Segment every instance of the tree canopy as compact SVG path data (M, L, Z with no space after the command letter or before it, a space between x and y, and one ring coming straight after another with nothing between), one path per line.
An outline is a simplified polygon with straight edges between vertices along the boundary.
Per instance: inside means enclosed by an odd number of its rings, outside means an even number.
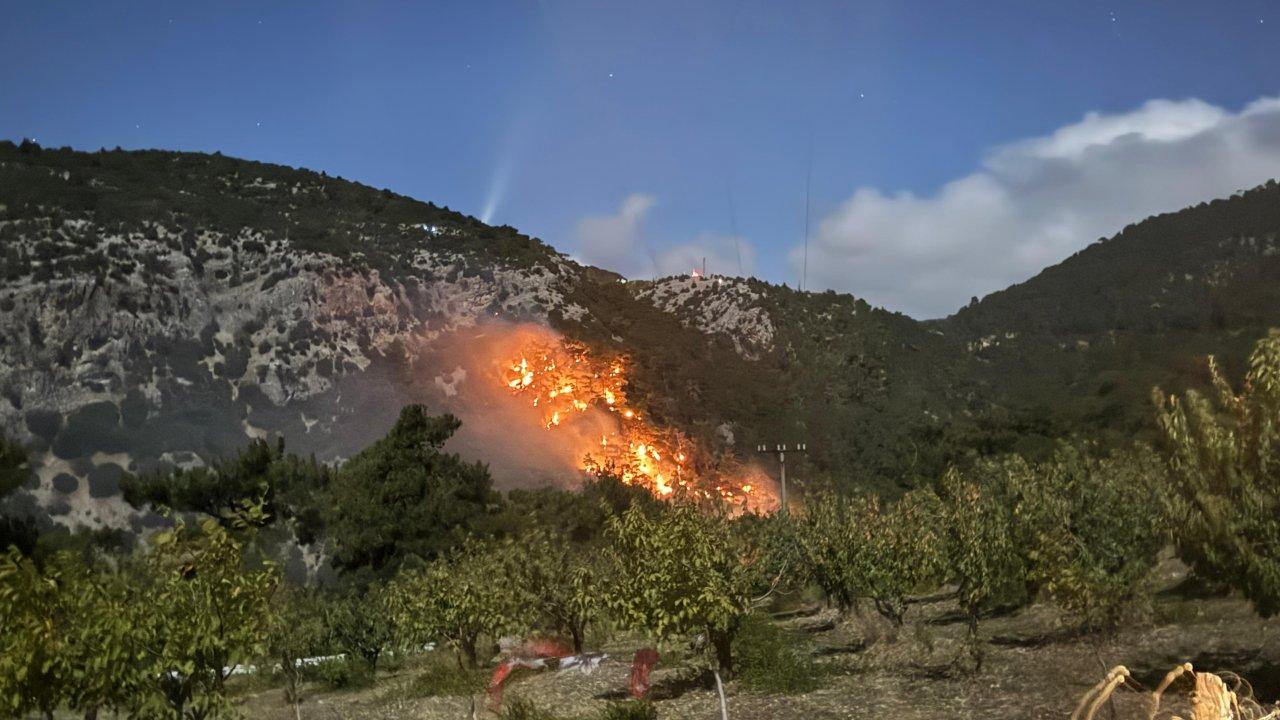
M1179 529L1178 547L1199 572L1239 587L1264 617L1280 612L1280 467L1280 330L1273 330L1258 343L1250 357L1241 392L1236 392L1211 357L1209 367L1214 393L1208 397L1189 389L1181 399L1156 392L1160 424L1171 450L1170 461L1175 495L1174 522Z
M307 544L316 538L321 524L316 495L327 486L334 471L313 459L285 453L283 438L273 444L256 438L242 451L230 459L213 462L210 466L123 477L121 485L125 500L135 507L169 508L174 510L201 512L216 518L225 525L243 518L242 505L247 499L262 502L263 521L285 520L292 522L300 541Z
M327 493L324 517L335 566L357 578L390 577L407 557L430 560L458 544L468 532L485 529L490 507L497 499L487 467L481 463L467 463L454 454L442 452L443 445L462 424L453 415L431 416L422 405L405 406L389 434L350 459L333 478Z

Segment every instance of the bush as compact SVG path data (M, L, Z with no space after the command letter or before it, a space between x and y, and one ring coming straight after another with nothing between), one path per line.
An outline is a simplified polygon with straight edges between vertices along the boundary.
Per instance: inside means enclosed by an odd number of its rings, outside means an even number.
M527 700L517 698L510 701L500 717L504 720L561 720L558 716L547 710L541 708Z
M424 664L419 675L413 679L412 692L415 696L427 697L468 695L484 691L486 684L486 673L482 670L460 668L455 660L442 655L432 654Z
M658 716L656 708L651 701L643 700L629 700L609 704L601 712L599 716L600 720L656 720Z
M302 673L304 678L322 683L334 690L342 690L369 687L373 682L374 676L367 663L360 660L347 657L324 660L309 666Z
M748 688L771 693L794 694L812 691L818 687L820 671L813 661L808 648L803 641L763 616L753 614L744 622L736 643L737 666L740 672L739 679Z

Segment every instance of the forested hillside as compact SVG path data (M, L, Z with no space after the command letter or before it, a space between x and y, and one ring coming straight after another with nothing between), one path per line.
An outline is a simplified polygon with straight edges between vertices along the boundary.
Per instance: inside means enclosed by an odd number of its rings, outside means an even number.
M991 295L934 324L939 330L961 337L979 362L977 375L988 398L1022 416L1039 418L1061 430L1123 435L1150 430L1148 399L1153 386L1181 389L1204 382L1204 357L1214 353L1232 374L1241 374L1249 346L1280 320L1280 188L1274 181L1252 190L1132 224L1113 238L1103 239L1027 281Z
M636 283L573 262L539 240L424 202L317 173L213 155L156 151L88 153L3 143L0 157L0 428L31 450L33 477L10 503L42 508L64 524L135 525L146 520L119 500L118 479L126 473L198 465L237 451L252 438L281 434L291 449L329 459L349 456L385 432L401 406L413 401L448 410L461 377L444 351L470 348L494 321L542 323L605 354L627 357L629 397L652 421L677 428L718 457L750 458L756 443L807 442L810 452L794 459L793 476L803 484L900 490L937 477L948 464L978 453L1018 450L1034 457L1068 435L1126 436L1149 431L1152 385L1178 390L1204 381L1203 355L1217 352L1232 373L1267 326L1280 324L1280 189L1273 185L1132 225L1020 285L995 293L941 321L920 322L839 293L804 293L752 279L676 277ZM463 446L464 456L492 462L499 485L578 482L574 478L510 475L493 448ZM464 435L476 419L460 413Z

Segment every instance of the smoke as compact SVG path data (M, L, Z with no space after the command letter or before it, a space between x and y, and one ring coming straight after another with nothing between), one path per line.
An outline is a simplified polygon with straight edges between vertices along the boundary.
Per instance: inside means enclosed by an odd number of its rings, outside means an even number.
M679 451L667 429L633 418L630 409L615 413L593 404L571 411L553 428L548 428L548 405L535 406L529 393L513 393L507 383L513 376L512 364L529 351L560 346L564 339L556 332L540 325L511 323L494 319L426 341L411 350L413 383L406 394L438 413L449 412L461 419L463 425L445 447L466 459L487 463L498 489L546 487L577 489L589 477L587 457L591 453L595 462L605 462L604 439L608 448L650 448L655 467L646 471L629 450L622 452L630 472L665 473L671 483L681 476L671 465L661 465L658 449L669 464L681 451L690 453L686 468L694 472L688 489L709 499L719 494L741 508L767 512L777 506L777 489L773 480L759 466L730 457L726 466L718 454L696 444ZM658 492L642 477L637 482ZM527 356L531 364L539 360L535 355Z
M494 320L432 340L429 348L422 348L419 353L420 381L432 412L452 412L463 424L445 448L470 460L486 461L499 489L546 487L577 488L587 476L582 469L582 449L592 447L603 435L616 429L616 419L603 410L589 409L568 426L560 426L553 432L544 430L542 411L530 405L527 399L508 393L503 378L507 363L531 342L558 343L561 337L553 331L539 325L510 323Z

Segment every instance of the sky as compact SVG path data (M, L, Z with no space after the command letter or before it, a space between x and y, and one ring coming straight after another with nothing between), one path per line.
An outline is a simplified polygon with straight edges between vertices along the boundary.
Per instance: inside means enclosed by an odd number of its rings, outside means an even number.
M310 168L441 204L534 235L576 258L639 278L687 272L705 261L709 272L757 277L811 290L834 289L919 318L946 316L971 300L1020 281L1136 220L1257 185L1280 172L1280 1L1116 2L963 1L823 2L544 0L540 2L83 2L0 0L0 139L33 138L45 146L155 148L213 152Z

